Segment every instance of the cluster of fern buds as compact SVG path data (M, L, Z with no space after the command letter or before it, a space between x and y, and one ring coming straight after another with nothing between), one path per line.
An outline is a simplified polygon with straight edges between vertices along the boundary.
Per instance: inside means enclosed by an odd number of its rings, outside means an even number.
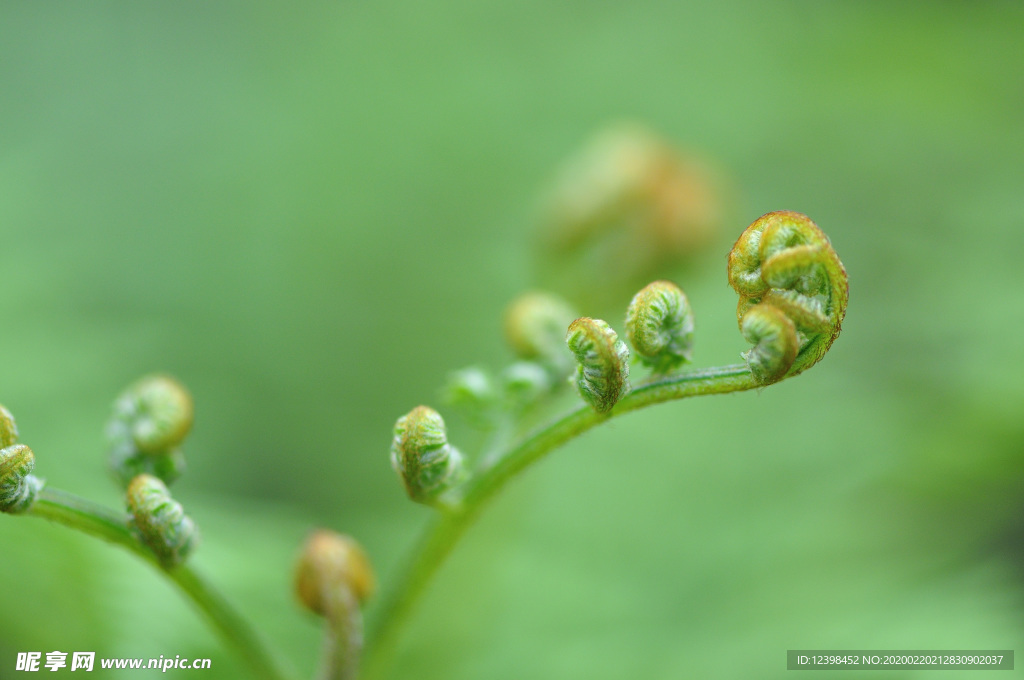
M36 514L121 543L147 557L174 578L195 584L197 576L183 574L184 564L200 543L199 529L168 489L186 469L181 447L192 426L194 414L192 397L178 381L166 375L152 375L135 382L116 399L107 429L112 474L125 490L125 514L119 516L61 491L45 492L43 481L34 475L35 458L29 446L18 443L19 432L9 410L0 405L0 511L11 514ZM327 627L324 673L328 677L353 678L357 672L362 640L361 608L374 589L374 577L367 558L354 539L326 530L318 530L312 535L297 561L295 588L299 602L314 613L325 618ZM224 609L226 604L203 595L197 602L216 621L231 628L230 634L238 634L241 620ZM269 672L269 659L250 659L261 672Z
M375 643L383 649L388 626L394 627L480 506L526 465L589 428L641 406L687 397L760 388L804 371L821 359L839 334L848 301L847 273L824 233L805 215L782 210L759 217L740 235L728 257L728 281L739 295L737 319L741 334L752 346L741 354L743 364L695 370L687 366L694 354L694 314L682 288L667 280L655 280L634 295L625 312L623 337L605 320L578 315L569 303L552 294L536 292L521 296L505 313L504 334L515 359L498 376L474 366L452 374L444 390L446 400L493 436L490 448L477 458L471 473L469 459L449 442L444 418L430 406L417 406L395 422L389 459L411 500L440 509L439 520L405 577L383 605ZM186 469L181 447L193 424L193 400L182 385L166 375L144 377L117 398L108 428L111 471L125 490L125 514L116 515L50 491L34 473L34 452L22 443L12 415L0 405L0 511L12 514L36 514L124 544L160 567L188 591L187 560L199 543L199 529L168 489ZM368 557L352 537L322 529L313 533L298 557L294 588L301 604L326 621L323 677L347 680L357 677L363 645L362 609L376 587ZM209 618L239 638L242 647L266 677L279 678L254 635L239 632L243 624L215 598L196 595L197 605L214 609ZM582 401L570 413L529 431L538 408L572 384Z
M506 316L505 330L508 343L519 360L504 372L505 403L524 393L534 400L558 388L575 365L573 381L582 399L598 414L609 414L630 391L630 344L637 363L649 368L648 385L672 376L693 358L694 317L687 296L675 283L658 279L635 294L625 314L625 342L607 321L588 317L576 318L567 302L547 293L531 293L514 302ZM820 360L839 333L848 298L846 272L823 232L806 215L780 210L760 217L743 232L728 256L729 281L740 297L737 316L742 335L754 346L742 354L748 374L746 388L764 386L801 372ZM412 500L445 508L458 501L456 487L468 478L463 455L448 442L444 420L436 410L420 405L396 421L391 451L392 464ZM454 375L446 391L454 405L470 408L478 420L487 420L487 410L498 398L492 380L481 369L466 369Z

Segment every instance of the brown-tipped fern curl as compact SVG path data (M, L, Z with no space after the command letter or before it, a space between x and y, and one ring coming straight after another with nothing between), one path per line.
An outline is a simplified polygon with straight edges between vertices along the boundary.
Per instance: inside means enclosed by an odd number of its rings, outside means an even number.
M742 333L759 346L744 355L756 379L764 385L801 373L822 358L840 332L848 301L848 281L846 272L828 238L806 215L790 211L777 211L761 216L744 231L729 254L728 263L729 283L740 296L737 314ZM784 349L779 343L791 342L790 334L779 325L777 315L772 315L772 330L768 332L769 314L763 310L766 304L788 318L795 330L795 345ZM773 359L769 360L766 342L770 342ZM751 312L757 317L745 321Z

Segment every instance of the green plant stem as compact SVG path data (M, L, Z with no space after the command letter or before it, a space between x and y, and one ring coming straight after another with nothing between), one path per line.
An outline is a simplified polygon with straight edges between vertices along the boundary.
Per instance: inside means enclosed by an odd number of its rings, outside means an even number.
M123 547L141 558L170 579L202 613L227 644L233 646L255 676L264 680L287 680L287 676L267 650L267 646L239 613L208 583L186 564L169 570L163 569L151 551L137 540L128 527L125 517L95 503L58 489L44 488L26 514L46 519Z
M370 674L381 671L397 639L397 635L426 586L457 542L477 517L484 506L518 473L553 450L603 422L650 405L694 396L729 393L759 388L745 363L673 374L638 385L608 413L598 414L587 405L583 405L528 436L467 482L460 503L441 511L435 519L412 554L412 559L392 582L392 589L384 595L369 628L365 667Z

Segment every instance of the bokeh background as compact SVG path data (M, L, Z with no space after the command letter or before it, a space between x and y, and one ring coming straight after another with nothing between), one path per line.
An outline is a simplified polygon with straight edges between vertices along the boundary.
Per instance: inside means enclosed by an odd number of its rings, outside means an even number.
M386 459L393 420L419 403L434 403L448 371L473 363L498 369L510 359L501 339L501 311L518 293L536 286L538 206L565 159L611 121L638 120L717 167L728 185L722 230L672 275L687 291L697 313L697 365L733 363L743 349L723 260L733 240L758 214L782 208L806 212L828 233L851 275L851 301L842 337L813 371L764 391L662 405L595 430L525 473L492 506L443 569L398 646L391 678L781 678L788 648L1018 649L1024 632L1024 310L1019 291L1024 243L1024 10L1019 3L498 2L342 2L0 3L0 357L0 400L12 410L47 482L116 507L122 502L105 469L103 429L113 398L139 375L166 370L190 386L198 417L187 447L190 469L174 491L205 532L196 561L307 676L317 663L320 627L290 599L291 561L310 529L323 525L357 537L387 584L431 513L407 500ZM37 519L0 518L0 678L12 677L17 651L96 651L100 657L212 657L211 679L244 677L242 666L164 580L127 554ZM634 290L622 289L619 305L581 310L617 320ZM452 418L452 436L472 452L473 435ZM878 672L877 679L928 675Z

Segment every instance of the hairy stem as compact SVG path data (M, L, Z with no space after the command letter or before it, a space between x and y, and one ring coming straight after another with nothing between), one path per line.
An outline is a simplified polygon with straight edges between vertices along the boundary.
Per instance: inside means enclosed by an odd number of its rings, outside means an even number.
M163 569L152 552L137 540L128 526L125 515L116 513L95 503L58 489L44 488L26 514L46 519L123 547L141 558L169 578L202 613L227 644L234 647L240 656L248 665L254 676L266 680L287 680L287 676L267 650L267 645L232 606L208 583L186 564L170 569Z
M725 366L678 373L638 385L607 413L599 414L585 404L530 435L495 459L494 463L468 481L463 491L461 502L443 511L434 521L412 554L411 560L392 582L392 588L382 599L369 628L365 666L370 675L382 672L402 626L431 578L486 504L518 473L553 450L603 422L650 405L693 396L738 392L759 387L745 364Z
M326 588L323 597L326 604L326 615L328 619L328 626L324 646L324 662L319 676L320 680L354 680L358 677L363 641L362 637L363 631L362 616L358 600L349 588Z

